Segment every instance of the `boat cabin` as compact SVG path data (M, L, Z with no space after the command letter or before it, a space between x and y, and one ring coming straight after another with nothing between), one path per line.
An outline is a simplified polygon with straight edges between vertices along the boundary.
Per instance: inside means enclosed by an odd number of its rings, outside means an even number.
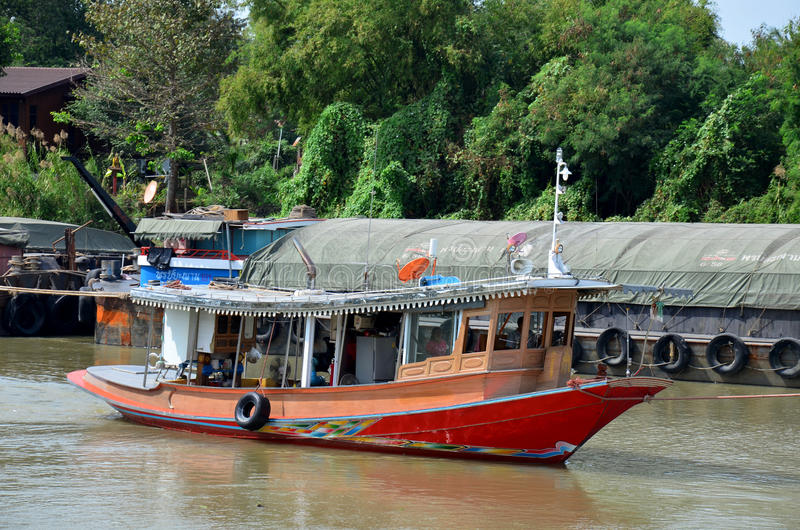
M284 293L254 289L233 290L239 300L213 304L203 294L215 286L178 291L163 287L140 288L135 296L149 305L164 307L164 334L160 358L165 376L171 366L178 371L174 381L192 385L266 388L364 385L408 381L494 371L519 371L527 373L527 387L517 391L563 386L570 375L571 343L578 289L565 287L535 288L531 280L514 280L502 285L469 285L408 289L398 292L330 294L320 291Z

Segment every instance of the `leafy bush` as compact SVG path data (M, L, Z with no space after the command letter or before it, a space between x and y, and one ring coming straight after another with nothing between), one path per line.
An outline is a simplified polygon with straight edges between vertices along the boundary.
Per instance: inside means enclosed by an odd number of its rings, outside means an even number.
M447 209L449 194L446 175L446 152L449 138L452 133L448 83L442 80L430 95L413 104L407 106L382 122L377 133L377 167L380 175L391 166L395 166L390 173L395 177L386 177L395 182L410 182L409 177L401 177L400 168L407 175L413 175L413 193L406 193L405 214L409 217L429 217Z
M653 165L658 182L654 195L640 207L635 216L637 220L694 222L704 220L709 204L716 202L722 209L733 206L741 199L748 199L763 193L767 186L770 172L779 162L782 151L781 138L778 132L781 121L781 115L773 109L768 80L764 75L756 74L726 99L718 110L711 113L702 124L694 120L687 121ZM716 215L709 220L720 218Z
M71 163L61 160L61 156L69 154L64 150L52 145L48 146L34 137L33 141L7 126L0 134L0 188L6 199L0 203L0 215L42 219L77 224L92 220L94 228L117 229L117 225L111 220L91 193Z
M282 198L282 213L287 214L294 205L305 204L315 207L320 215L335 216L343 207L352 190L361 165L366 125L361 111L353 105L345 103L335 103L326 108L309 136L303 156L303 164L297 177L283 180L279 187Z

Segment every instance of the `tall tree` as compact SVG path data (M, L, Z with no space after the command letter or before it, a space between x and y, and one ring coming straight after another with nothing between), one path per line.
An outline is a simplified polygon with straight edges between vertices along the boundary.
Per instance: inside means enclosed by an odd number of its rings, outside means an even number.
M167 158L171 161L167 188L166 211L174 210L179 162L190 159L212 146L218 136L218 116L213 109L221 77L232 70L233 64L227 60L237 45L241 32L241 24L222 0L94 0L87 5L87 17L103 38L83 34L82 42L93 62L86 85L76 91L76 100L69 106L70 118L99 138L109 140L116 149L134 151L143 156Z
M0 13L0 76L5 74L2 71L2 67L10 64L14 61L15 53L19 39L19 27L9 18L5 18Z
M418 100L431 92L441 78L443 66L448 63L459 17L470 12L472 2L465 0L251 0L251 13L253 38L244 51L243 67L224 83L221 105L235 131L246 130L253 121L274 114L286 117L305 131L310 130L322 112L329 104L340 101L361 105L367 118L373 119L390 115L403 106Z
M618 213L630 214L653 190L653 180L647 176L648 162L655 152L667 143L676 127L686 119L696 115L703 100L714 85L714 79L698 73L703 55L717 52L716 20L708 9L690 0L648 0L637 2L626 0L610 0L603 2L579 2L572 18L550 11L551 46L563 56L550 61L534 78L530 90L533 97L526 130L542 144L552 149L561 144L565 147L585 177L595 182L600 204L606 204L600 215Z
M13 48L17 55L14 59L14 64L28 66L59 67L77 65L82 54L79 44L73 38L79 33L92 33L92 29L85 18L86 2L82 0L3 0L0 4L0 19L12 19L19 33L19 45Z

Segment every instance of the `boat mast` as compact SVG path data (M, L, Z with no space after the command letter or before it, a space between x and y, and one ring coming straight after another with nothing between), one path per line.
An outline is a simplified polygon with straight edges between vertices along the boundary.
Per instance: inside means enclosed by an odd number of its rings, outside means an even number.
M556 151L556 160L557 164L555 182L555 200L553 222L552 243L549 251L548 266L548 277L554 277L558 278L571 276L569 267L564 264L561 257L563 246L559 241L557 237L557 226L563 222L563 215L558 209L558 205L559 195L564 193L565 189L561 184L561 178L565 183L571 173L563 159L563 150L559 147Z

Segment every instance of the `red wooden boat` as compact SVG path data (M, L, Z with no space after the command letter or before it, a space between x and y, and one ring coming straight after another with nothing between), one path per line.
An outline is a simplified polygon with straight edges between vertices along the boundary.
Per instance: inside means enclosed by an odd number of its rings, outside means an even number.
M96 366L68 374L70 382L105 401L131 421L165 428L233 437L414 454L543 463L561 463L611 420L670 385L668 379L638 378L570 380L575 307L579 298L619 287L600 280L573 279L559 257L562 249L554 232L547 276L535 277L528 274L470 282L438 277L423 278L416 287L370 292L333 293L312 289L316 267L298 242L296 246L308 268L310 289L297 292L226 286L143 287L131 290L132 300L155 312L163 310L163 337L154 366ZM430 254L434 261L436 244L432 241Z
M242 427L235 420L236 403L251 389L212 388L165 382L148 390L127 385L112 371L120 367L95 367L70 373L69 381L103 399L131 421L159 427L227 436L335 447L451 457L508 460L520 462L554 463L563 462L594 434L627 409L665 388L670 381L651 378L636 378L577 382L569 387L477 400L464 397L483 394L486 387L498 383L486 373L451 377L446 381L429 380L380 385L279 389L265 388L257 391L270 401L273 413L262 427L252 431ZM289 408L297 413L275 414L276 410ZM123 368L131 373L142 372L142 367Z

